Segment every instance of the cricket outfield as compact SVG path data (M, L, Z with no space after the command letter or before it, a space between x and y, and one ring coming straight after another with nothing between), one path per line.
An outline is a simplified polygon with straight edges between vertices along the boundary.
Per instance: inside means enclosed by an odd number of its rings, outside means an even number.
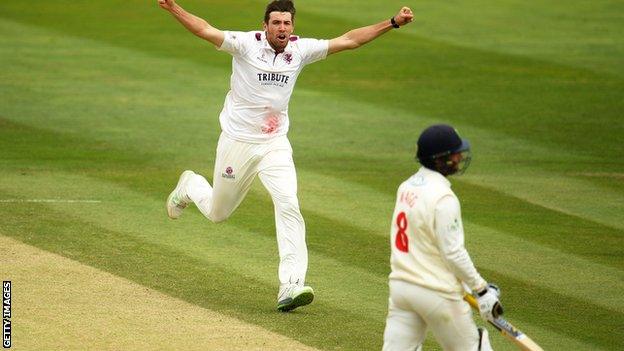
M340 54L304 69L291 100L291 135L310 255L308 282L317 292L315 303L287 315L275 311L277 256L271 200L258 181L234 216L223 224L211 224L193 207L179 221L168 221L163 203L182 169L192 169L211 178L220 112L229 81L230 57L187 33L152 1L7 1L0 3L0 209L1 278L13 282L13 348L17 350L60 349L261 349L378 350L381 346L387 305L388 233L397 185L417 169L413 159L415 141L421 129L434 122L452 123L473 145L473 162L466 175L455 179L453 186L462 203L468 251L485 278L501 285L507 318L547 350L623 350L624 290L624 44L621 1L514 1L414 2L388 1L370 2L311 0L297 2L296 34L331 39L347 30L389 17L404 4L414 9L415 23L390 33L353 53ZM180 3L221 29L258 30L265 1L248 0L236 2L188 0ZM495 350L514 350L514 346L490 330ZM439 350L431 337L424 349Z

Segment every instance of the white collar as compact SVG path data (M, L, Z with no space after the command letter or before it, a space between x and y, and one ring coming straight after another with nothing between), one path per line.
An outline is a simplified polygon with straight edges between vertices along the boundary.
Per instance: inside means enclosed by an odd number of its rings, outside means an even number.
M417 173L423 175L423 176L434 180L435 181L440 182L447 186L447 187L451 187L451 182L444 176L440 173L423 166L421 166L421 167Z

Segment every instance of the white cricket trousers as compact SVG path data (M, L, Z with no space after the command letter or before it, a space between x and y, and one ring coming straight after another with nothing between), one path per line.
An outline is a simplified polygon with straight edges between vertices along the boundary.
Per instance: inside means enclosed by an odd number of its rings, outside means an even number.
M242 202L257 175L271 196L274 206L278 248L280 259L278 276L282 287L292 284L303 285L307 269L308 255L305 240L305 225L300 210L297 195L297 181L291 146L286 136L278 137L266 143L247 143L234 140L222 133L218 142L212 187L202 175L196 175L191 178L186 189L189 197L206 217L216 223L226 220Z
M390 290L389 304L384 337L383 351L412 351L422 344L425 338L427 329L431 330L435 338L445 351L477 351L479 347L479 333L472 317L470 306L464 300L452 300L442 297L434 291L417 285L398 280L390 280L389 284Z

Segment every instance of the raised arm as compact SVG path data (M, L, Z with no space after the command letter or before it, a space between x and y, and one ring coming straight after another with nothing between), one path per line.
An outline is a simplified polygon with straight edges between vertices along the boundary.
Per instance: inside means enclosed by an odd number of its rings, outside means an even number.
M391 19L394 19L394 23L389 19L376 24L352 30L339 37L330 40L329 43L328 55L350 49L355 49L375 39L393 28L393 26L402 26L407 24L413 20L413 14L410 8L404 7Z
M158 0L159 6L168 11L188 30L195 35L208 41L219 47L221 46L224 40L224 33L220 30L212 26L206 21L186 11L173 0Z

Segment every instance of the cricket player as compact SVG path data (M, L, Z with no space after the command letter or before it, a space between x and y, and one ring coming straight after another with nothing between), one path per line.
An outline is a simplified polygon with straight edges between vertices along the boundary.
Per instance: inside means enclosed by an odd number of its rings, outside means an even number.
M375 24L352 30L331 40L308 39L293 35L296 11L292 1L273 1L267 5L261 31L244 32L219 30L204 20L187 12L173 0L158 0L160 7L168 11L186 28L195 35L212 43L219 50L232 55L232 71L230 86L219 118L222 132L218 141L212 187L204 177L189 170L182 172L176 187L168 197L166 206L170 219L179 218L184 208L193 202L207 218L216 223L226 220L243 200L257 175L271 196L274 207L278 247L280 259L278 274L279 284L277 310L288 311L312 302L314 295L312 288L304 285L308 262L304 221L300 212L297 194L297 181L291 146L287 137L289 126L289 100L298 77L304 66L326 58L329 55L346 50L358 48L394 28L398 28L412 21L414 13L405 6L393 17Z
M433 125L423 131L417 142L417 158L422 166L417 172L399 186L391 228L391 272L389 276L389 304L383 346L383 351L396 351L419 350L425 337L427 328L431 331L444 350L463 351L492 350L486 329L477 328L472 318L470 306L462 299L465 292L464 285L470 288L477 298L481 315L488 321L503 313L499 300L500 290L493 284L488 284L477 271L464 245L464 235L459 201L446 177L464 172L470 162L470 146L467 140L460 138L455 129L447 125Z

